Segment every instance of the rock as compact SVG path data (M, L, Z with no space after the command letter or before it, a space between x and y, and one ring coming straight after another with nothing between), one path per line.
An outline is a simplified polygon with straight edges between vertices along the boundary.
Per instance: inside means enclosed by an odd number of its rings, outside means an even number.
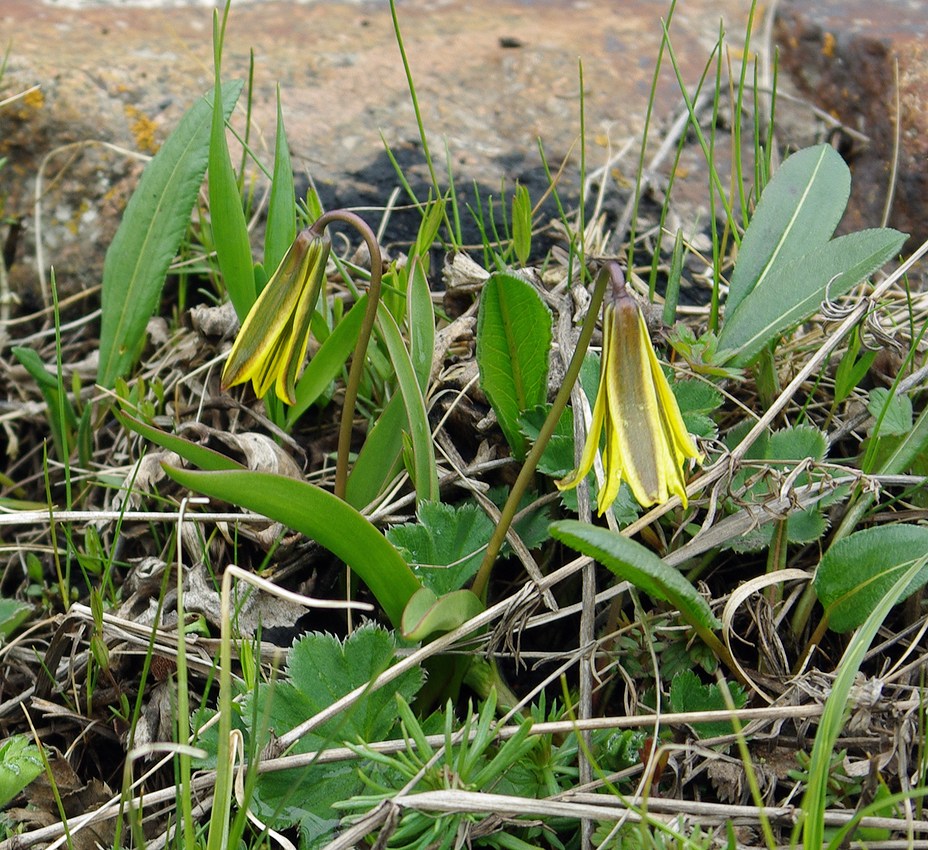
M44 156L57 149L44 172L42 236L46 264L55 263L60 288L70 293L99 283L103 256L140 169L139 158L153 153L194 99L211 86L212 9L164 2L161 9L79 2L80 8L63 8L28 0L0 0L0 31L13 34L9 66L0 88L0 99L37 85L42 88L0 109L0 154L10 161L0 172L0 193L5 213L28 222L10 277L26 299L36 277L33 214L34 183ZM552 172L569 157L559 190L567 201L576 197L579 151L578 60L583 60L589 169L604 165L608 153L640 135L667 2L651 0L617 4L609 0L466 1L410 0L399 5L400 23L440 184L447 185L446 145L464 221L478 182L483 203L519 178L537 201L547 185L536 143L540 137ZM223 76L246 78L251 48L255 64L251 145L266 164L272 158L278 81L295 169L317 186L325 204L374 207L364 214L375 223L398 180L385 154L381 134L399 160L420 197L426 198L430 182L387 3L234 3L227 28ZM673 26L677 56L686 79L696 80L714 42L722 15L736 41L746 14L741 0L687 0L677 11ZM663 76L654 118L658 123L680 104L679 92L668 66ZM636 145L606 171L627 192L637 164ZM417 221L415 211L394 212L386 232L386 240L402 238ZM123 152L96 144L58 151L61 146L92 141L118 146ZM241 109L232 122L241 131L245 122Z
M888 224L913 235L907 246L911 248L928 237L928 26L928 12L923 4L902 0L819 2L815 0L785 0L779 5L775 31L782 64L805 97L867 140L841 133L838 146L850 165L853 178L851 199L842 231L880 225L891 181L897 118L900 126L898 171ZM895 103L897 88L894 65L898 59L899 116Z

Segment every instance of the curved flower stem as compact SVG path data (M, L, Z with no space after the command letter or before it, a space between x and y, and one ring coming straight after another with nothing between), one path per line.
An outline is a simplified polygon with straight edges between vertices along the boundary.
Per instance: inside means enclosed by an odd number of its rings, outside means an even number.
M344 500L346 491L353 418L366 352L376 319L381 290L382 268L382 256L376 237L367 223L358 215L346 210L335 210L324 214L312 225L311 230L320 234L332 222L342 222L355 228L366 242L370 255L371 271L368 289L368 302L350 367L339 430L334 491L335 495Z
M592 296L579 338L562 383L549 412L512 488L488 545L482 562L472 587L473 592L485 602L490 574L517 511L520 502L532 478L543 453L569 400L572 389L578 378L583 360L590 343L608 284L624 285L624 277L618 262L611 260L603 264L597 275Z

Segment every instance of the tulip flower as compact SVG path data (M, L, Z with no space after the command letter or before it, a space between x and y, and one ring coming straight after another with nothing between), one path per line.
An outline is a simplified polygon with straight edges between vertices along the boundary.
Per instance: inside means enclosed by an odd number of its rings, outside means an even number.
M277 397L291 405L295 404L295 383L302 366L308 343L311 318L323 283L330 245L329 238L308 228L300 232L247 315L234 343L222 373L221 384L223 389L251 380L257 396L262 397L275 385Z
M601 516L616 499L623 480L627 482L636 500L645 507L667 501L671 495L679 495L685 508L687 501L683 468L688 458L701 459L700 454L682 419L676 400L654 352L644 318L637 303L627 291L623 280L617 280L606 295L603 324L603 345L600 382L594 405L591 424L578 468L556 484L561 489L573 488L590 473L604 431L603 460L605 479L598 496L598 511Z

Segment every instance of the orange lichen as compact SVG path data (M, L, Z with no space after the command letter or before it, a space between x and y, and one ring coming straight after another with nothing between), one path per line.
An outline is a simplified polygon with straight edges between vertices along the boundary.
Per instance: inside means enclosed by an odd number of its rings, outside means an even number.
M160 145L156 137L157 131L157 125L153 121L134 105L126 104L123 109L130 124L130 129L135 139L137 147L142 151L153 154L157 153Z
M827 58L833 58L835 54L836 39L833 33L827 32L826 31L823 35L822 54Z

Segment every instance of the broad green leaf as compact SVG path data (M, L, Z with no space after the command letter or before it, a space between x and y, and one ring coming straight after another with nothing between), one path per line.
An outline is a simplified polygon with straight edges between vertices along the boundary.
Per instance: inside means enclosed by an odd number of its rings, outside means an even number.
M549 350L551 342L551 314L531 284L516 276L503 273L494 273L487 281L482 292L478 316L476 354L482 387L492 406L514 455L520 459L525 457L526 441L519 429L518 417L520 413L546 401Z
M33 611L33 605L12 599L0 598L0 637L7 637L26 621Z
M686 669L673 676L669 694L672 711L680 713L724 710L728 708L718 683L703 684L694 671ZM733 730L732 722L725 720L700 723L689 723L700 738L706 738L732 734ZM744 707L748 695L741 686L735 683L727 683L733 704L737 708Z
M211 101L203 97L190 109L144 170L137 188L131 197L104 261L101 296L100 356L96 383L110 389L118 377L128 374L137 360L144 342L146 325L158 306L167 271L186 232L207 165L212 109ZM240 82L227 84L222 103L222 113L225 118L231 113L242 87Z
M913 408L911 399L908 395L890 394L890 389L879 387L870 391L868 405L868 412L879 421L879 436L899 436L907 434L913 429Z
M414 482L418 500L437 500L439 496L438 482L433 442L424 400L410 356L393 316L382 304L378 312L378 328L389 353L405 408L412 447L414 467Z
M397 550L388 542L378 529L347 503L314 485L283 476L249 471L218 471L202 472L178 469L165 465L166 473L183 486L259 513L301 533L314 540L341 559L363 580L382 606L391 623L398 626L407 602L421 585Z
M44 767L38 747L25 735L15 735L0 742L0 809L5 806L43 772Z
M563 520L551 524L550 530L553 537L604 565L618 577L631 583L657 600L667 601L678 609L683 616L703 638L719 627L720 623L705 600L691 583L676 569L668 565L656 555L637 542L604 528L573 520Z
M353 351L357 341L367 304L367 295L364 294L331 332L310 360L296 385L295 392L295 404L287 411L287 427L292 427L311 405L317 401L341 372Z
M293 175L289 150L285 132L280 95L280 90L278 85L277 96L277 123L274 164L268 208L265 236L263 266L268 274L274 273L296 236L296 204Z
M311 634L298 640L289 651L285 681L260 685L257 695L257 713L264 727L281 736L353 690L373 681L393 663L396 653L395 639L389 633L375 626L363 625L343 641L326 634ZM302 769L261 774L252 799L258 814L279 828L299 825L307 848L318 846L331 836L339 821L333 805L361 792L364 787L355 765L331 763L312 765ZM391 683L363 696L340 716L304 736L293 748L294 753L312 752L359 741L381 741L389 737L398 720L395 699L398 694L411 701L422 684L422 671L410 670Z
M749 365L766 346L790 328L806 320L815 313L826 298L834 299L844 294L882 266L900 250L907 236L888 227L856 232L833 240L790 262L779 264L750 292L733 312L727 314L718 340L719 360L735 366Z
M151 442L177 454L185 460L205 470L236 470L243 469L242 465L228 457L207 447L161 430L124 412L114 412L115 417L124 427L138 434Z
M438 596L427 587L423 587L413 595L404 613L401 632L405 640L420 641L439 633L445 633L454 629L481 613L486 608L479 598L471 591L466 589L458 590Z
M858 531L834 543L824 555L817 569L813 585L819 600L825 609L829 627L839 633L850 631L862 624L894 585L898 578L919 561L923 561L923 567L905 588L899 592L899 601L905 599L928 581L928 528L912 525L899 524L874 527Z
M819 248L831 238L845 210L850 192L850 171L840 156L830 145L824 144L799 151L786 159L765 188L740 245L726 303L726 322L746 297L778 267L797 259Z
M470 502L455 506L433 501L423 501L417 507L417 522L394 526L387 531L387 538L403 555L422 584L440 596L461 588L474 576L481 562L484 549L495 527L484 511Z

